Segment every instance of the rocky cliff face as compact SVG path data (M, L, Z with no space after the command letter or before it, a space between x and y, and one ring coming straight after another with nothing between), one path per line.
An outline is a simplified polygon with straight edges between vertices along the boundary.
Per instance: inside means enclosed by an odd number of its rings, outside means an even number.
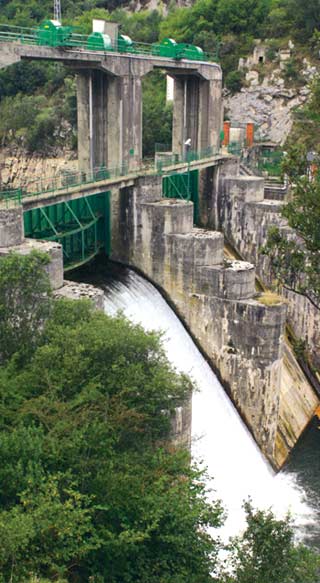
M25 187L32 182L39 180L45 181L57 175L73 173L78 171L78 161L75 157L75 152L68 151L62 152L56 157L42 157L37 154L28 154L22 149L17 149L11 150L5 149L0 152L0 189L3 190L21 187Z
M309 86L317 72L317 68L304 59L299 74L299 84L293 85L286 77L286 64L280 63L280 67L276 66L263 77L259 67L254 62L249 69L244 65L246 86L242 88L240 92L232 96L227 94L225 100L226 111L233 125L240 124L244 122L253 122L259 129L261 139L283 144L288 136L292 127L293 121L292 113L295 109L304 105L311 91Z

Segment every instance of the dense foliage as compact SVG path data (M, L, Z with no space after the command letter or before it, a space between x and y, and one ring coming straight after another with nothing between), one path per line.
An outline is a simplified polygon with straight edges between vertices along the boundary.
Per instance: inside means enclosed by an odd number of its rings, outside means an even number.
M295 547L293 537L293 532L290 524L290 520L284 521L276 519L270 510L266 511L257 511L253 509L250 501L244 504L247 522L247 527L242 536L232 539L229 549L231 556L231 574L226 574L223 583L312 583L317 575L316 574L318 561L315 557L313 552L301 545Z
M60 300L51 305L50 313L44 313L42 306L49 301L44 275L39 272L40 256L35 254L28 258L11 255L0 263L1 310L7 317L0 320L0 338L11 337L10 354L0 370L0 580L22 582L32 573L54 580L83 581L140 582L164 581L210 581L209 573L215 562L215 548L204 528L218 525L222 519L219 504L207 505L204 495L204 486L197 470L189 466L189 455L184 450L174 449L168 442L174 409L190 397L191 386L187 378L174 372L166 360L157 335L144 333L140 327L131 325L121 317L111 318L92 309L89 303ZM25 336L31 348L26 359ZM42 332L38 336L36 323ZM15 332L18 319L19 333Z
M26 360L41 338L43 332L42 321L48 317L50 310L50 290L45 268L50 259L45 255L34 252L29 255L28 262L23 255L10 255L4 260L0 260L0 364L5 362L9 359L19 350L19 356Z
M18 334L0 368L0 581L17 583L57 581L61 583L86 581L116 583L265 583L317 583L319 562L316 555L302 546L294 546L292 529L288 521L276 521L272 514L255 511L250 504L246 505L248 526L242 537L230 542L228 567L219 565L218 552L222 547L215 530L222 522L223 514L219 502L209 503L206 497L204 474L191 466L188 452L173 446L170 437L172 413L190 397L191 384L188 378L173 371L165 356L157 334L144 332L121 317L112 318L93 310L89 301L50 300L44 269L47 258L37 254L28 257L12 255L0 261L0 289L5 288L7 292L1 296L1 311L9 316L0 320L0 337L15 330L16 319L10 305L10 286L25 323L31 310L36 310L40 334L36 334L35 319L29 329L30 348L28 353ZM26 292L18 291L27 283ZM43 312L43 303L51 308Z

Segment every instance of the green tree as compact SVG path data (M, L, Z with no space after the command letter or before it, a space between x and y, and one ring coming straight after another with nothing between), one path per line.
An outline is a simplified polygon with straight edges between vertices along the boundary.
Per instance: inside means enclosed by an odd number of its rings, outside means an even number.
M274 276L281 283L296 291L303 293L319 305L320 297L320 185L318 180L312 182L306 177L301 177L295 185L293 199L282 209L283 216L287 218L289 224L295 231L297 236L288 238L287 232L274 227L270 230L267 243L262 252L269 255Z
M243 536L230 543L231 557L227 574L219 571L218 554L221 546L215 530L222 522L222 509L218 502L208 503L205 485L206 476L190 463L190 453L171 444L171 420L175 410L189 399L192 387L189 379L173 370L166 358L158 334L145 332L122 317L112 318L94 310L89 301L57 300L39 325L43 332L34 339L26 361L15 358L21 347L19 334L11 344L13 358L0 366L0 583L34 583L91 581L114 583L213 583L314 583L318 582L318 558L304 547L295 545L289 522L276 520L270 512L259 512L246 505L248 527ZM24 314L30 307L29 294L16 291L32 279L35 305L40 305L46 292L42 285L43 258L39 259L41 272L32 269L38 256L22 257L13 255L0 261L6 264L4 283L6 289L14 289ZM12 299L6 293L1 302L8 305Z
M315 583L319 580L320 557L302 545L295 545L294 540L294 532L289 518L282 520L277 520L270 510L266 511L255 510L252 506L248 501L244 506L246 514L247 526L243 535L235 538L230 544L232 574L225 574L224 583Z
M310 39L315 29L320 29L320 0L309 0L306 2L303 0L288 0L287 7L287 12L289 20L292 23L291 28L293 35L301 41L304 42Z
M191 385L189 380L173 371L166 358L155 333L145 334L141 328L130 324L123 317L113 318L94 311L88 302L55 301L37 347L24 364L14 359L0 369L0 568L4 581L23 582L29 573L51 579L62 578L71 581L95 579L112 583L154 582L177 583L183 581L210 583L210 573L216 562L217 545L206 532L207 525L218 526L221 521L220 504L207 504L202 475L190 465L189 453L173 448L170 442L171 419L176 407L182 405L190 397Z
M155 71L144 78L143 83L143 156L153 156L155 151L155 143L158 143L171 145L172 135L172 103L166 103L166 79L162 72Z
M18 352L25 358L36 345L42 333L44 320L48 317L50 309L50 293L48 277L46 271L46 266L49 260L48 256L37 252L32 252L27 256L11 253L0 261L0 363L8 360L14 353Z

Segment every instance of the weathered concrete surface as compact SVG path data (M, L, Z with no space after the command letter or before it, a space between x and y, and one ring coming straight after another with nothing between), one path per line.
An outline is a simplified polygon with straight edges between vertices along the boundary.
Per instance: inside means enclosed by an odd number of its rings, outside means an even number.
M15 245L18 245L22 243L24 238L23 215L22 207L20 206L9 208L2 206L2 209L0 206L0 249L3 248Z
M190 450L191 448L191 439L192 417L192 394L185 404L175 409L175 413L171 417L171 437L173 444L177 446L181 446Z
M109 75L97 70L78 71L77 78L78 132L78 153L80 170L86 173L97 167L104 166L111 169L120 167L124 165L131 169L140 165L142 157L142 77L137 75L117 77Z
M125 189L119 196L114 212L113 223L118 232L115 238L118 245L113 252L113 258L138 268L166 292L176 309L216 368L242 414L246 419L264 453L274 461L274 447L278 420L282 338L285 319L285 307L282 303L272 306L264 306L254 299L254 269L251 264L240 262L223 263L223 234L193 227L193 204L179 200L159 200L159 179L148 178L134 188Z
M17 51L9 44L1 43L0 52L0 68L4 68L19 62L21 59L21 55L20 57L19 51Z
M274 200L263 200L263 179L240 176L237 175L237 168L229 163L228 172L223 174L219 167L202 170L200 177L200 207L202 211L201 219L204 224L212 228L217 228L225 233L227 239L240 254L256 266L257 272L264 283L270 285L272 281L268 257L261 254L261 248L267 241L268 231L271 226L277 226L284 232L288 230L287 224L281 215L282 202ZM284 355L280 378L280 398L279 421L276 440L275 458L278 465L282 465L313 415L319 400L292 353L289 343L283 345ZM315 363L319 363L320 341L320 314L318 309L305 297L283 288L283 293L287 306L288 320L297 337L306 340Z
M219 220L218 215L219 209L217 202L219 199L221 186L220 183L224 176L229 175L235 175L239 174L239 159L236 157L228 155L230 156L224 156L223 161L219 162L216 166L211 165L210 167L200 170L199 183L199 215L200 225L203 227L213 229L219 229Z
M294 292L286 288L282 288L282 293L284 297L288 302L288 319L293 325L294 332L297 338L305 341L311 354L314 365L320 370L320 309L305 296Z
M306 378L301 369L290 346L285 342L283 349L283 362L281 370L279 421L276 438L275 455L275 459L278 467L282 466L304 430L306 428L314 414L316 409L319 404L319 400Z
M127 174L93 182L90 181L77 186L67 186L59 188L55 190L44 191L39 194L32 195L32 190L30 187L28 197L24 197L22 201L24 211L65 201L69 201L85 196L89 196L108 191L114 192L116 197L116 191L131 187L138 180L140 184L144 176L151 177L155 171L149 168L146 169L142 167L131 171ZM204 168L220 164L226 157L219 154L218 155L191 162L189 166L185 161L166 168L166 172L187 172L190 165L190 170L200 170Z
M0 66L4 68L12 64L21 60L50 60L59 61L74 68L93 69L99 69L109 74L116 76L136 75L141 76L145 75L155 68L165 69L169 72L183 74L194 74L206 80L221 80L222 74L220 65L216 63L201 62L184 59L178 61L167 58L148 55L132 55L117 53L100 53L81 50L47 47L22 44L19 42L13 42L9 43L0 43Z
M0 248L0 256L4 256L12 252L18 253L26 256L34 250L49 254L50 261L46 268L48 274L51 287L54 291L63 285L63 263L62 248L60 244L47 241L41 241L34 239L26 239L20 244Z
M269 258L261 253L261 248L266 244L269 230L272 226L276 226L289 237L294 235L294 231L288 227L287 221L282 217L281 212L284 203L280 201L263 199L263 179L255 177L226 175L217 179L219 186L216 190L212 190L207 223L212 228L216 228L224 232L227 239L242 256L256 266L257 273L263 282L269 286L273 284ZM303 340L307 343L312 360L316 367L320 367L320 310L307 298L299 294L284 288L282 292L288 304L288 321L296 337ZM203 170L202 174L206 175L209 170ZM207 189L205 196L209 196Z
M92 285L88 284L75 282L64 280L62 287L56 290L54 294L56 298L65 298L69 299L74 300L86 299L91 301L96 309L103 311L104 307L104 295L103 290L97 288Z
M79 168L84 174L102 165L111 168L118 167L124 164L131 168L137 167L142 159L142 77L156 68L164 69L175 78L175 99L173 121L173 152L184 155L184 144L187 138L191 139L192 150L202 150L209 147L218 147L222 122L222 74L220 66L215 63L171 59L149 55L136 55L97 53L82 50L23 45L16 41L15 43L0 43L0 67L8 66L20 60L44 59L61 61L77 70Z

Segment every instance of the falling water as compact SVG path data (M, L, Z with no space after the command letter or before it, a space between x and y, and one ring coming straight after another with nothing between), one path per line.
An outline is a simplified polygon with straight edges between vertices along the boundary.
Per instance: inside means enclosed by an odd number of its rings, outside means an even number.
M208 468L208 472L212 479L213 496L221 499L229 515L221 534L225 537L238 533L244 523L243 501L250 497L257 508L272 508L278 517L284 517L288 511L293 515L299 533L304 538L316 528L316 511L309 504L305 490L299 483L298 475L295 471L283 472L275 474L263 457L254 440L210 367L177 317L154 286L131 270L120 268L111 277L105 275L88 279L105 291L105 311L110 314L116 314L120 309L133 323L139 323L147 330L158 330L163 332L163 343L169 359L177 370L189 374L199 389L193 397L192 442L192 454L194 459Z

